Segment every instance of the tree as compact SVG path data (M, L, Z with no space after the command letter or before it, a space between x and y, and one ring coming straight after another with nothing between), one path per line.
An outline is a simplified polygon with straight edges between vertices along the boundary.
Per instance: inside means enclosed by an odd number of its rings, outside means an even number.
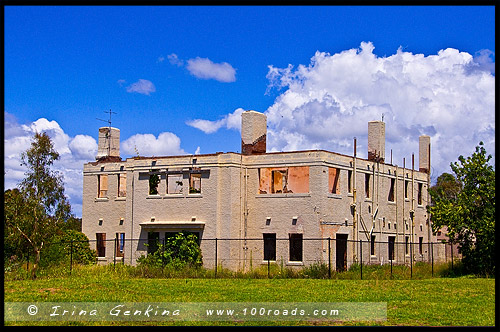
M458 161L450 164L455 175L452 180L448 175L444 175L440 186L431 188L430 193L433 203L428 207L433 223L433 231L435 232L443 227L447 227L450 241L457 244L462 256L462 260L465 270L470 273L486 275L495 273L495 169L488 163L492 157L487 155L482 141L471 156L466 158L459 156ZM443 187L443 183L448 184Z
M35 259L31 273L32 279L36 278L36 273L39 266L41 250L49 237L56 232L58 225L68 220L71 216L71 208L64 194L64 189L62 175L50 168L54 162L59 159L59 155L55 149L49 136L45 133L35 133L30 148L21 154L22 165L26 167L25 177L18 186L20 197L16 197L16 202L22 201L22 207L8 207L9 213L5 215L5 224L11 229L19 233L27 242L35 254Z

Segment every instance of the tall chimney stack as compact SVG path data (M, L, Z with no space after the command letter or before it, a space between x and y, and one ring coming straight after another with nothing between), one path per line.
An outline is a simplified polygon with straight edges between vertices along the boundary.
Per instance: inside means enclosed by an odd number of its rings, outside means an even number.
M427 173L431 172L430 171L430 136L426 135L421 135L419 138L419 171Z
M98 152L95 160L107 160L111 159L116 160L121 160L120 155L120 130L116 128L110 127L99 127L98 146Z
M267 118L265 114L259 112L253 111L246 111L242 113L241 133L242 143L241 154L246 155L266 153L266 145L267 123Z
M385 123L382 121L368 121L368 160L373 161L378 161L383 163L385 159Z

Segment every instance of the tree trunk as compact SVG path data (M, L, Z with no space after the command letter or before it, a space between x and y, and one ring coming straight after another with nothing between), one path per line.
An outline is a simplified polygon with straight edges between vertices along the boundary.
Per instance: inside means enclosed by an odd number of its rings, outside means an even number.
M36 279L36 274L39 266L40 258L40 254L41 248L36 248L35 246L34 250L35 254L35 261L33 265L33 267L31 271L31 279L34 280Z

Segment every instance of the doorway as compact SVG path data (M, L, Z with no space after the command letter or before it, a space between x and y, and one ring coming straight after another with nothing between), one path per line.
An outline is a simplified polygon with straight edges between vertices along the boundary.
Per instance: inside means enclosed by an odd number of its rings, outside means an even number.
M346 234L336 234L336 270L339 272L346 271L347 269L347 243L348 235Z

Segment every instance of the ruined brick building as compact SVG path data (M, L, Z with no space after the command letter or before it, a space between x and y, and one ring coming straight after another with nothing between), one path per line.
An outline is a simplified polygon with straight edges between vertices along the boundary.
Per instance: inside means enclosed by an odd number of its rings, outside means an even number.
M119 130L111 127L99 128L98 154L95 161L85 164L83 174L83 231L89 238L101 261L109 261L118 258L134 265L136 258L148 251L147 243L162 239L175 232L190 231L197 235L202 249L205 267L214 266L216 261L232 269L244 269L271 261L290 266L301 266L316 262L333 261L332 267L342 271L357 262L381 264L390 261L401 264L421 260L439 259L440 253L428 243L436 241L426 209L429 199L428 190L430 183L430 136L419 136L418 169L414 169L414 157L411 162L411 168L401 167L388 163L385 156L385 123L381 121L368 122L368 159L356 157L356 141L352 156L321 150L313 150L271 153L266 151L267 120L264 114L251 110L242 113L241 140L241 153L220 153L199 155L134 157L122 160L119 153Z

